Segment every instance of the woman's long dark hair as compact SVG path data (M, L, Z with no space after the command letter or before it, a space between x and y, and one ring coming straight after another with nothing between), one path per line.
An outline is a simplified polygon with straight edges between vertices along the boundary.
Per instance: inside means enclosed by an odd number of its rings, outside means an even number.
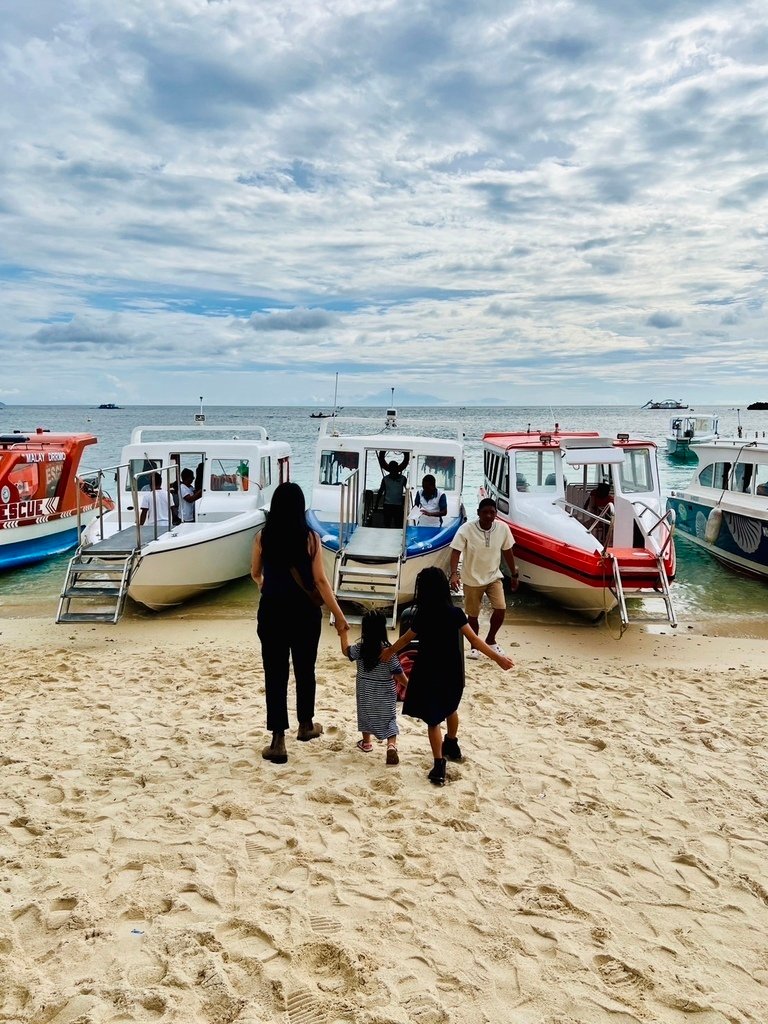
M262 556L265 563L280 567L297 567L309 561L309 538L311 531L306 520L306 507L304 495L300 486L293 482L283 482L276 487L271 501L266 523L261 533Z
M414 603L416 607L416 614L421 622L440 619L445 615L446 610L452 608L452 598L448 579L441 568L433 566L421 570L416 577Z
M388 644L387 630L385 614L379 610L370 610L362 617L362 628L360 656L365 670L369 671L377 666L383 647Z

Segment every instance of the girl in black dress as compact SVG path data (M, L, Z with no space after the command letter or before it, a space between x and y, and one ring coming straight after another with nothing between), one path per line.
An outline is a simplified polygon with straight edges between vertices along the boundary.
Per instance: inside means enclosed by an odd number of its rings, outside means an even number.
M434 765L427 778L435 785L442 786L445 782L446 759L457 761L462 759L457 737L459 723L458 708L464 688L464 659L462 635L469 640L471 647L478 649L506 671L514 666L512 660L490 647L471 628L463 611L453 605L448 579L442 569L432 567L421 570L416 579L415 609L410 628L394 644L383 651L381 657L383 662L418 639L418 650L403 705L403 713L426 722ZM444 740L441 725L446 721L446 735Z

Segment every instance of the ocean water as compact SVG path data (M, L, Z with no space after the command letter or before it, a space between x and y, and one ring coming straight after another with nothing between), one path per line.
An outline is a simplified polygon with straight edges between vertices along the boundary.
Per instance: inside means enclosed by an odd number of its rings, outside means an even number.
M552 429L557 422L562 429L595 430L611 438L621 431L655 441L659 446L660 475L665 491L682 485L691 477L692 467L669 460L664 452L664 442L672 412L623 406L533 407L471 407L398 408L400 419L446 422L464 429L466 442L464 502L470 515L474 512L476 494L482 482L482 435L487 431ZM741 633L759 633L768 616L768 585L735 574L683 539L677 538L678 574L672 590L680 625L692 624L698 628L739 623ZM79 406L8 406L0 409L0 433L45 427L51 430L86 431L96 434L99 443L90 449L82 470L116 465L133 428L140 425L193 425L198 406L130 406L113 411ZM264 426L271 438L287 441L293 447L292 476L309 494L319 421L310 418L311 408L278 406L272 407L205 407L208 425L232 425L235 430L252 423ZM0 615L49 614L53 618L69 555L63 555L38 565L0 574ZM230 617L253 614L255 592L250 581L245 579L163 615L170 618L197 615ZM577 623L582 621L523 588L508 600L514 616L527 623ZM700 406L697 413L718 412L721 436L735 436L740 424L745 438L768 435L768 412L752 412L724 407ZM383 425L385 410L345 407L341 415L370 417ZM131 604L125 614L137 616L153 615Z

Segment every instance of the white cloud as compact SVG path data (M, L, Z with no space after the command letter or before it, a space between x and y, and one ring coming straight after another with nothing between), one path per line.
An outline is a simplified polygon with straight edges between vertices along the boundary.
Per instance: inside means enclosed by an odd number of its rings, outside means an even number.
M85 376L145 401L190 400L203 374L210 402L279 402L276 384L288 366L292 401L313 397L337 368L359 384L358 393L377 391L383 370L397 366L413 388L463 402L502 389L511 402L587 400L610 389L614 401L642 402L655 375L697 389L695 400L715 402L750 372L750 394L768 390L764 293L768 220L768 72L764 58L768 21L760 4L614 2L525 4L335 0L323 5L281 1L128 0L116 7L85 0L58 5L39 0L6 14L2 44L0 194L2 237L0 351L4 379L27 401L79 401ZM40 361L33 380L27 371L30 356Z

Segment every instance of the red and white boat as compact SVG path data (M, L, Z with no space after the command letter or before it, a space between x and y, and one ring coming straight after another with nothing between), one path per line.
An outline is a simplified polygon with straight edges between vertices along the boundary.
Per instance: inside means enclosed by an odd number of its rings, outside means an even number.
M75 546L78 541L78 508L81 525L95 515L98 507L95 491L77 480L80 462L86 448L98 441L93 434L51 433L39 427L34 432L17 432L0 436L0 571L19 567L43 560Z
M676 567L671 514L666 511L659 480L656 445L647 439L633 440L625 433L612 440L593 432L561 431L556 424L555 430L484 434L484 493L496 500L500 519L508 524L515 538L514 555L522 582L566 607L595 618L619 606L624 626L628 621L625 596L662 597L668 621L677 625L669 589ZM601 482L610 485L610 500L600 515L586 510L591 491Z

